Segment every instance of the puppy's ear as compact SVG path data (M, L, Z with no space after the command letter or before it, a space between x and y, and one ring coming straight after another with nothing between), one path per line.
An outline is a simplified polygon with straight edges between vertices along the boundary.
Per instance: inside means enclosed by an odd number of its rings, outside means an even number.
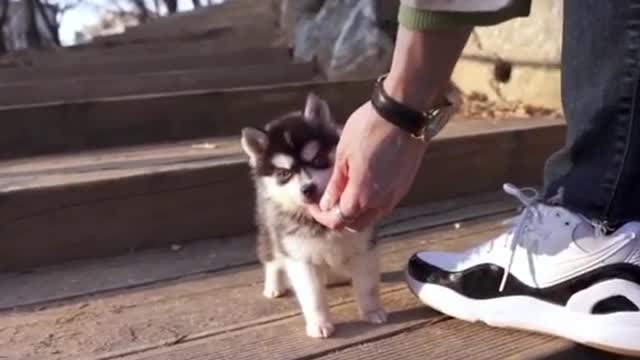
M305 120L315 124L319 124L332 127L336 126L328 105L327 102L312 92L307 95L305 107L303 112Z
M249 157L250 165L254 166L257 162L257 159L264 154L268 146L268 138L266 133L258 129L252 128L243 128L241 138L241 144L244 151Z

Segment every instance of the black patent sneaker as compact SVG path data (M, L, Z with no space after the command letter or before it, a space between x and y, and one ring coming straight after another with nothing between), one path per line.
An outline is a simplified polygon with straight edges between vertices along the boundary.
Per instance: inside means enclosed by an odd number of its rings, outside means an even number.
M521 190L507 184L505 190L522 201L525 207L508 231L482 245L460 253L427 251L414 254L409 261L406 274L408 286L420 300L432 308L456 318L468 321L482 321L492 326L515 328L558 336L583 344L618 353L639 356L640 349L640 222L628 223L609 236L584 218L561 207L545 205L537 201L537 196L528 196Z

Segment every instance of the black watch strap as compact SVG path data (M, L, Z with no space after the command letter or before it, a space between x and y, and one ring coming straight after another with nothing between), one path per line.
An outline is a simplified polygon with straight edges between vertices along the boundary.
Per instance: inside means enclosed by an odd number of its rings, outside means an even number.
M443 105L424 112L418 111L397 101L389 96L382 85L387 75L383 75L376 81L371 99L371 104L383 119L408 132L414 137L424 141L428 140L440 131L447 121L453 109L453 104L447 99Z
M422 130L429 119L427 114L413 109L405 105L398 102L389 96L384 89L383 84L386 74L377 79L371 98L372 105L383 118L391 123L415 136L419 136Z

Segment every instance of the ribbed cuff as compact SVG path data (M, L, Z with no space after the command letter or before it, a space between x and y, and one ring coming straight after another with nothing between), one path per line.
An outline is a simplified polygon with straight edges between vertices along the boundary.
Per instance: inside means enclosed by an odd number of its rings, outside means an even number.
M454 12L432 11L424 10L413 8L403 4L399 6L398 20L401 25L412 30L420 31L425 30L452 29L466 27L495 25L508 20L518 17L529 17L531 0L524 0L522 1L517 1L511 6L499 11L493 12Z

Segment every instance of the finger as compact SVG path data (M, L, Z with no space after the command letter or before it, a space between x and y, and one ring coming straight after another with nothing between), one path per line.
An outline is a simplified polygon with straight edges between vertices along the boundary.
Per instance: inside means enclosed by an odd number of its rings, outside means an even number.
M351 222L345 224L344 226L347 230L354 231L361 231L375 225L380 218L380 211L377 209L369 209L363 213L355 220Z
M325 211L321 210L318 206L309 206L308 210L310 214L316 221L325 226L331 229L338 229L344 227L344 221L339 217L335 211Z
M336 163L334 170L330 179L328 183L325 191L320 202L320 207L323 211L327 211L334 207L340 198L346 186L348 179L347 167L345 162L340 161Z
M347 183L346 186L339 199L339 206L342 213L345 217L353 219L354 218L358 218L363 210L365 210L361 203L360 199L369 196L364 193L369 191L369 190L364 182L356 177L351 177Z

